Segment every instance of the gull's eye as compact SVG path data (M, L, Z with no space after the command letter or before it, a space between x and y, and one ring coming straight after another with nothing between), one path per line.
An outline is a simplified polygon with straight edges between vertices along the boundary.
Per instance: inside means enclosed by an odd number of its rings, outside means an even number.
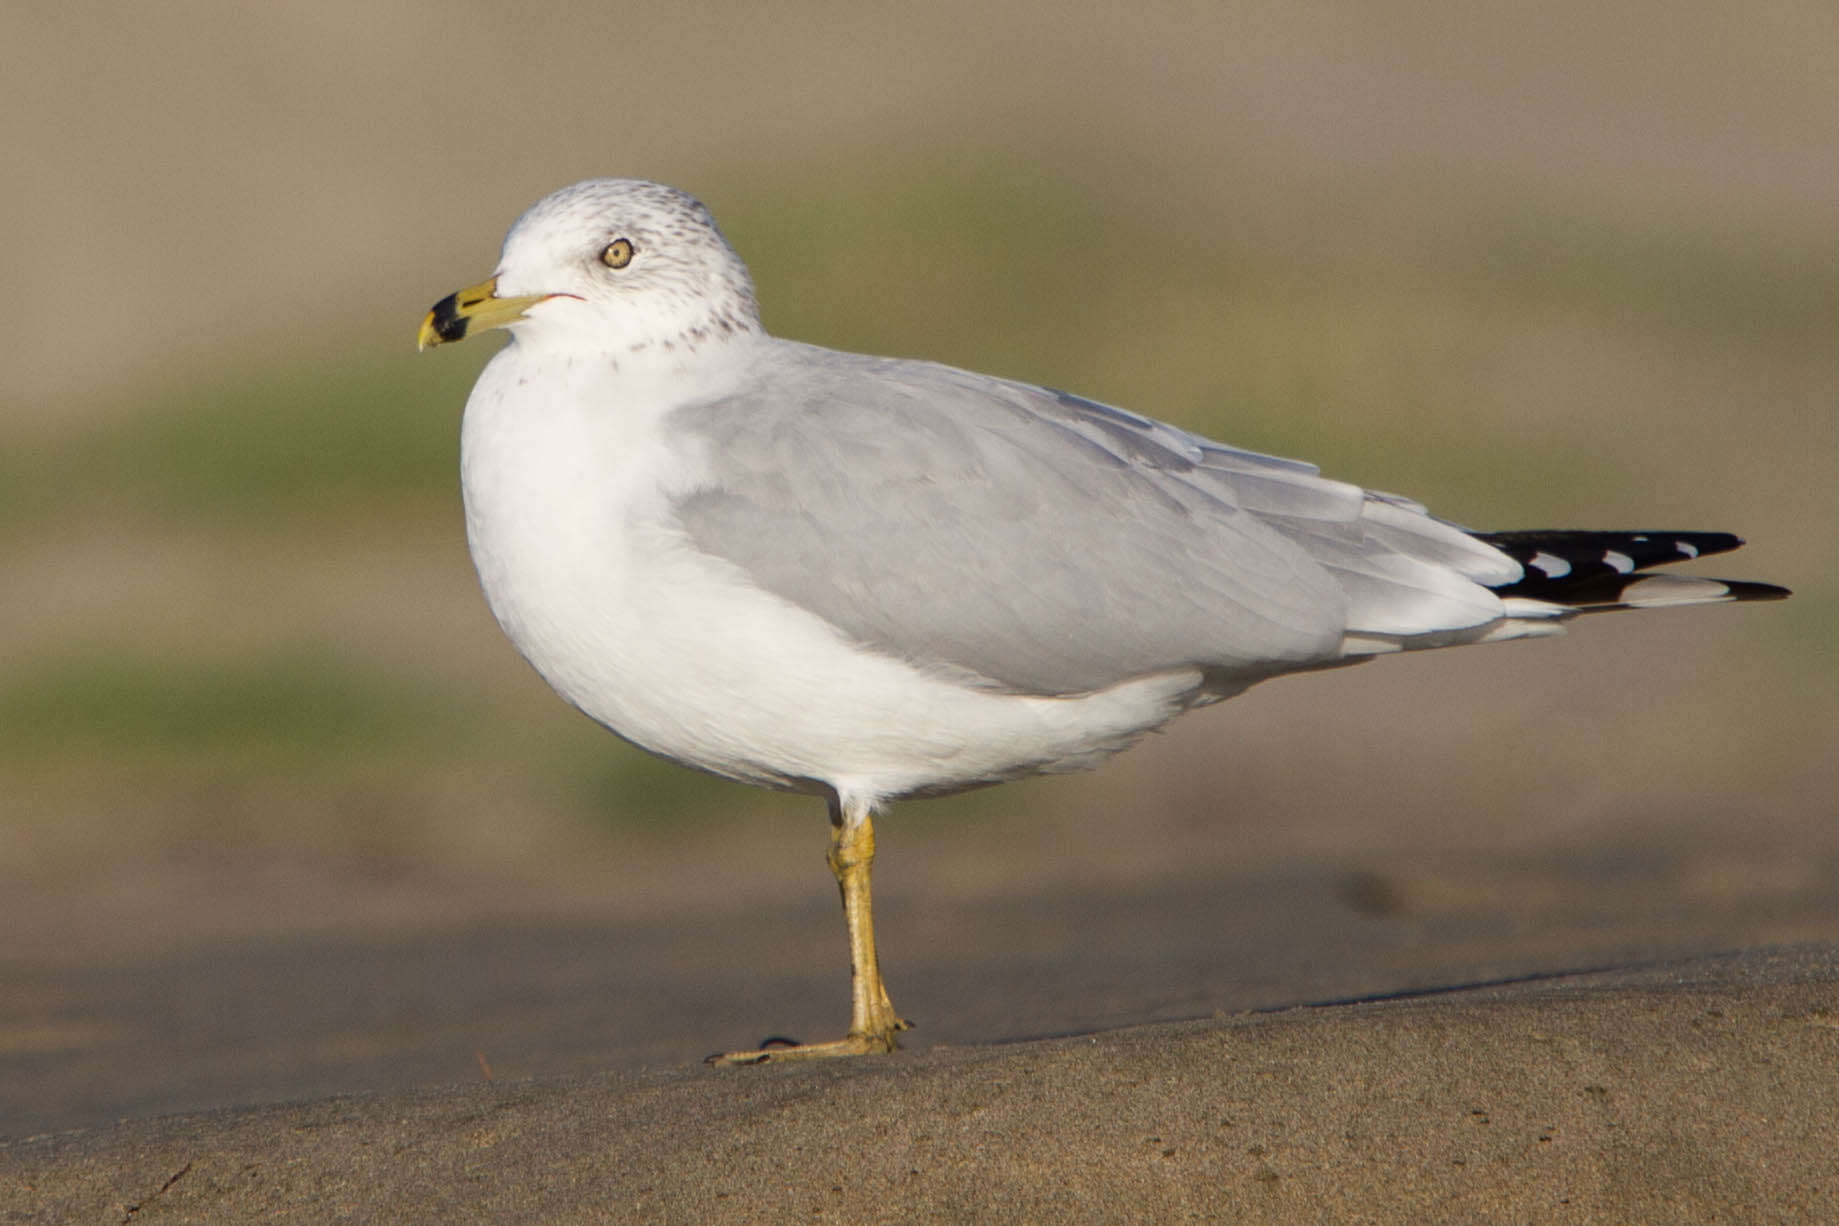
M628 265L634 254L635 249L632 242L625 238L618 238L604 248L600 253L600 261L610 268L621 269Z

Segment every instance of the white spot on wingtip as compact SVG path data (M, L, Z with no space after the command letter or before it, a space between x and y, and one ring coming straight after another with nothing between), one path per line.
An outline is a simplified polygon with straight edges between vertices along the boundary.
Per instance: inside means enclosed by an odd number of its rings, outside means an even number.
M1625 574L1632 573L1635 568L1632 558L1625 554L1614 550L1604 550L1603 561L1619 573Z
M1573 570L1571 564L1563 558L1540 550L1528 561L1528 565L1538 569L1549 579L1563 578Z
M1677 541L1675 544L1677 550L1687 558L1697 558L1699 555L1699 551L1696 547L1689 543L1684 541Z
M1532 619L1541 620L1566 617L1575 611L1562 604L1523 597L1507 597L1502 600L1503 612L1510 619Z

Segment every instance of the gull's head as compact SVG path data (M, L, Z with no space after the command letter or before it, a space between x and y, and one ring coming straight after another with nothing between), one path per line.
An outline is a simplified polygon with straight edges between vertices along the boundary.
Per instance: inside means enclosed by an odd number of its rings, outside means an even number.
M674 188L641 180L597 179L564 188L535 203L509 230L495 276L439 301L424 320L418 337L422 347L459 340L489 328L508 328L523 341L599 351L615 356L648 350L689 351L732 336L760 332L758 310L748 272L701 202Z

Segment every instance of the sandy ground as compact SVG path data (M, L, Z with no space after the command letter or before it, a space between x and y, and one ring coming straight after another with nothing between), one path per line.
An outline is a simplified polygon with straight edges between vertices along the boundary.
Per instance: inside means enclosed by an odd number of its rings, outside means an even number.
M554 1222L939 1221L1604 1222L1824 1222L1838 1214L1839 948L1828 945L1529 981L1414 997L1304 1007L997 1046L938 1048L879 1060L715 1072L694 1069L488 1084L167 1118L25 1139L0 1146L0 1189L9 1222Z
M1131 833L1161 852L1122 853L1099 822L1040 818L884 827L877 906L895 1001L919 1024L901 1054L833 1067L708 1071L698 1058L778 1033L827 1038L845 1015L841 925L817 853L819 822L740 827L627 845L619 863L552 864L543 883L484 873L356 872L352 861L159 863L0 901L35 953L7 959L0 1141L0 1221L15 1222L1009 1220L1217 1220L1421 1222L1829 1221L1838 1209L1839 894L1828 821L1810 807L1748 815L1671 812L1652 825L1569 829L1562 838L1386 856L1357 805L1344 805L1318 829L1206 840L1145 815ZM110 902L143 919L139 933L110 915Z

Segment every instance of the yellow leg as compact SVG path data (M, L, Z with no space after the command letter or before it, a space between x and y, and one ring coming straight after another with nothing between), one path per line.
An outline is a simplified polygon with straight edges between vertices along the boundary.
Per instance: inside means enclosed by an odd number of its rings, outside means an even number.
M710 1056L709 1063L746 1064L891 1052L896 1049L896 1033L911 1026L895 1013L880 973L873 931L870 877L876 847L870 811L866 805L845 806L833 801L831 808L832 833L827 860L838 883L848 930L852 971L852 1013L850 1029L843 1039L820 1043L791 1045Z

